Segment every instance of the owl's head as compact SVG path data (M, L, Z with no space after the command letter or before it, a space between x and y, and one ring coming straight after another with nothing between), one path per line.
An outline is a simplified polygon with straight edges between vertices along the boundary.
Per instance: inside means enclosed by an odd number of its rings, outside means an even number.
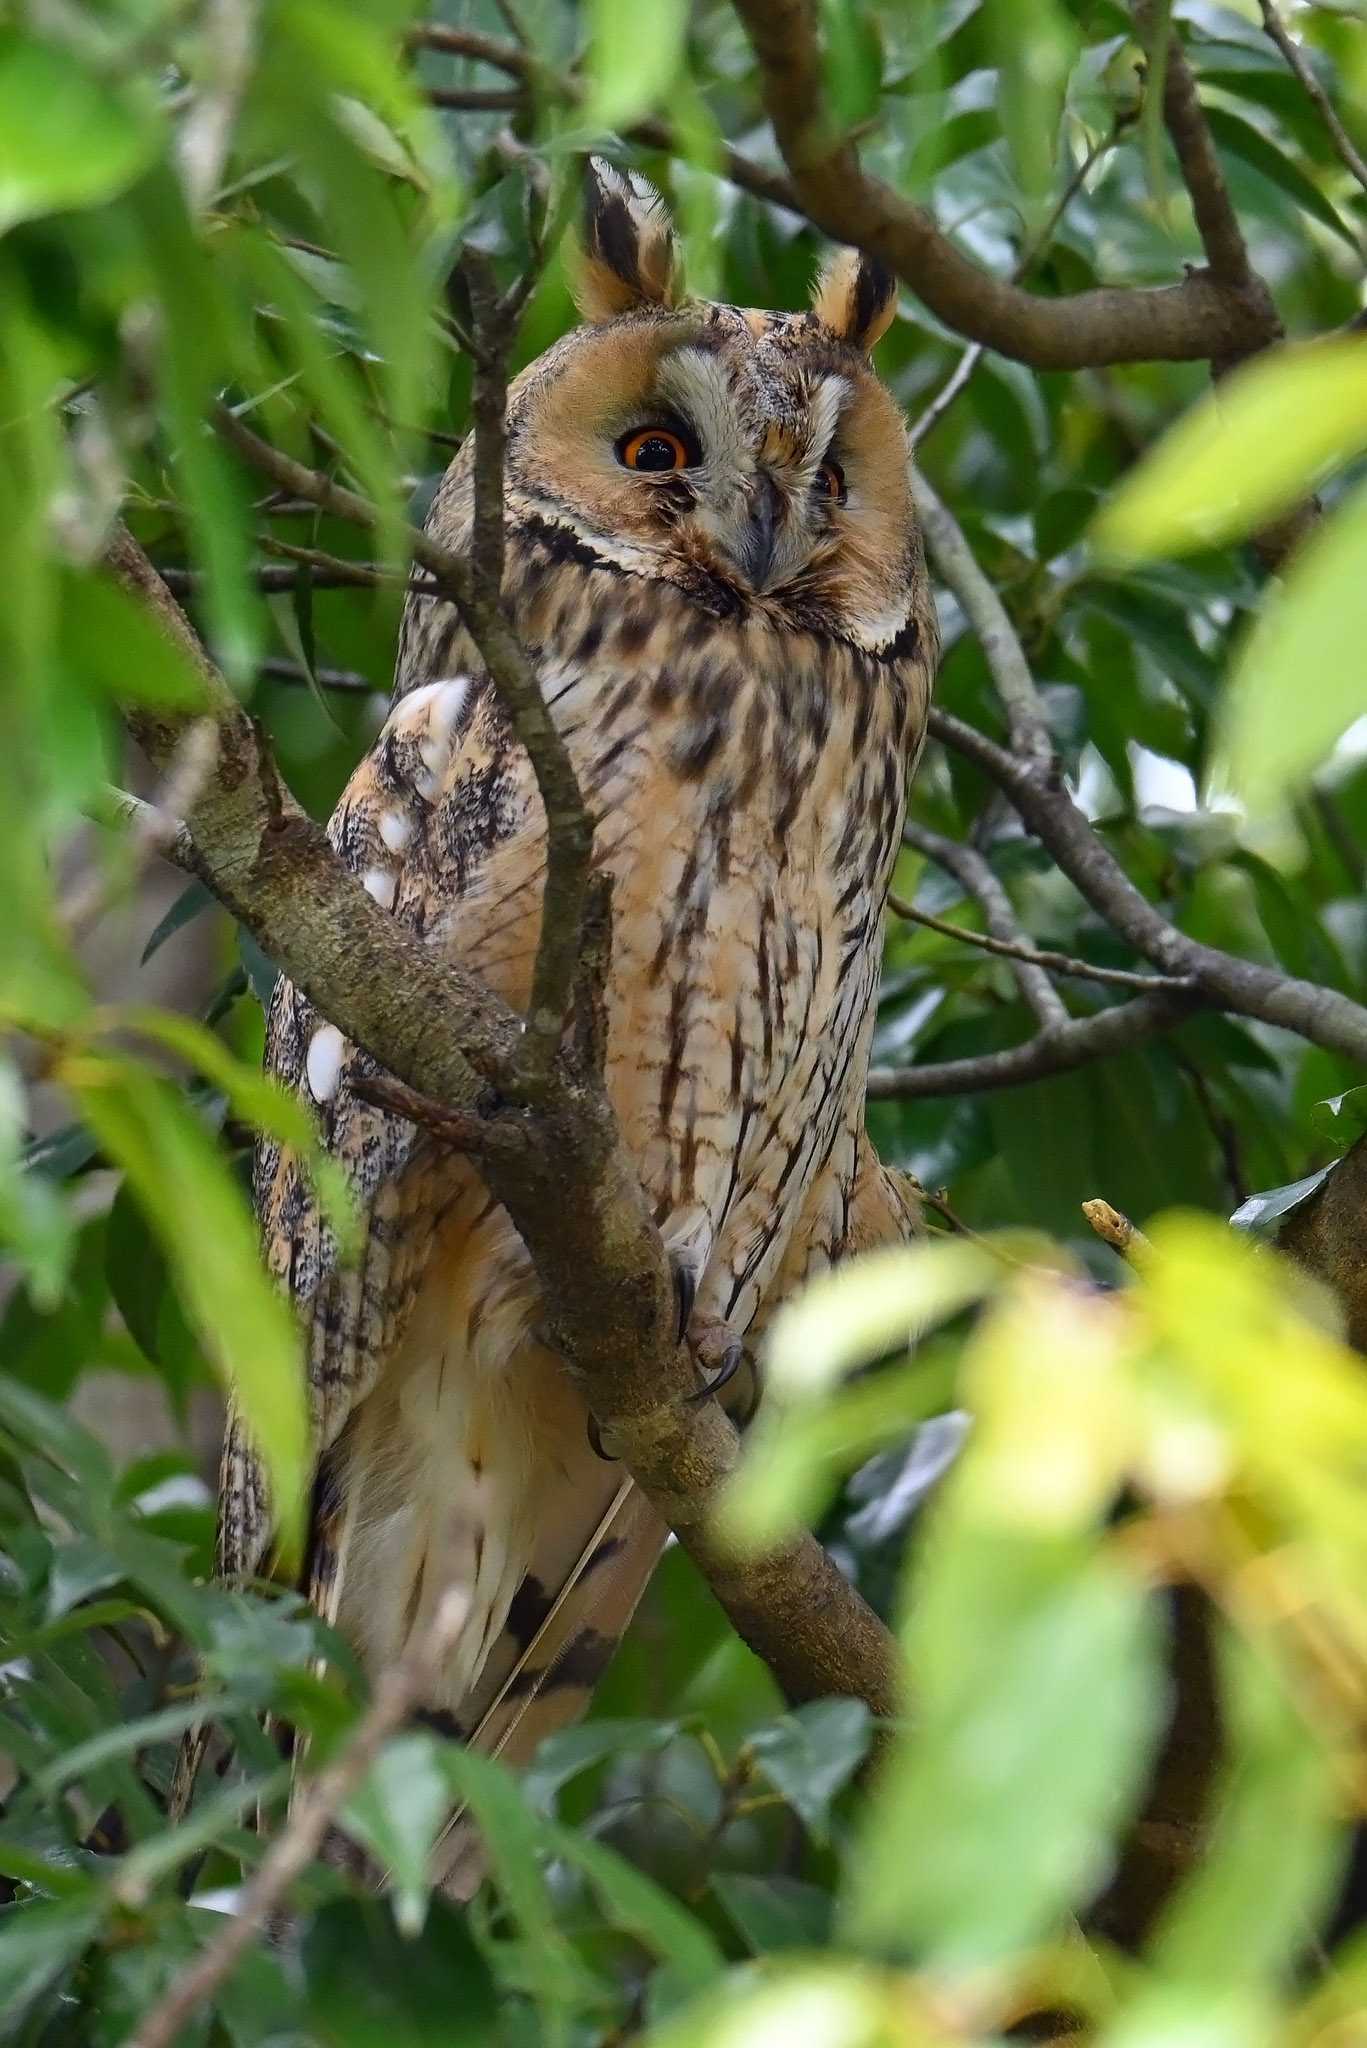
M593 164L577 294L585 323L532 365L514 387L509 415L508 478L517 502L620 569L672 582L712 612L764 614L779 622L838 632L871 649L886 645L905 626L917 555L903 416L870 367L869 352L894 316L896 286L883 267L851 250L836 252L817 278L809 310L775 313L687 299L681 292L674 234L662 200L644 180Z

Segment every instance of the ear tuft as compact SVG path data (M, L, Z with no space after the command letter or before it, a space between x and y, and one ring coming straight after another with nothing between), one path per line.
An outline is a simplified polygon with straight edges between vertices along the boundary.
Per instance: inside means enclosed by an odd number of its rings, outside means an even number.
M639 174L621 172L601 158L591 158L588 167L583 245L575 296L584 318L595 323L647 306L669 307L676 303L679 283L676 247L671 220L661 195Z
M812 304L817 317L837 338L869 353L890 324L896 311L897 285L895 277L879 260L850 247L835 250L824 262L813 289Z

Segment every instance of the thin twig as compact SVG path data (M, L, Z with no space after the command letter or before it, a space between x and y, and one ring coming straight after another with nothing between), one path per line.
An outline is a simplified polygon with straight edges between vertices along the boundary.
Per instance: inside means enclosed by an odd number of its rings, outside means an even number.
M251 72L258 9L256 0L205 0L199 86L179 134L177 152L190 206L198 211L208 206L216 195L232 143L233 127Z
M908 819L903 832L904 842L937 863L981 906L987 927L986 948L1013 959L1013 974L1022 998L1045 1032L1069 1022L1068 1011L1049 978L1043 962L1032 956L1006 891L983 855ZM945 926L897 898L889 898L896 913L939 928L956 937L976 938L954 925Z
M1144 1253L1151 1249L1150 1241L1128 1216L1100 1198L1093 1198L1081 1203L1082 1214L1098 1236L1133 1263L1140 1263Z
M1281 53L1320 115L1333 147L1344 165L1362 188L1367 192L1367 162L1350 137L1302 46L1290 33L1280 15L1274 0L1260 0L1264 29Z
M932 562L959 603L977 637L1006 715L1014 743L1024 760L1043 766L1052 758L1052 746L1043 702L1008 614L995 587L979 568L960 525L918 470L914 479L914 496Z
M315 666L310 672L301 662L272 657L261 660L256 667L258 675L291 684L316 684L323 689L341 694L386 695L385 687L361 672L325 666Z
M97 866L61 905L60 917L73 943L83 937L105 912L119 887L126 889L156 854L181 862L188 838L184 820L215 770L218 759L218 735L213 719L203 718L187 727L151 799L124 798L116 807L131 826L127 841L132 866L113 876Z
M430 1625L396 1662L381 1669L371 1704L337 1756L307 1782L290 1818L241 1892L234 1911L193 1961L184 1967L127 2038L124 2048L170 2048L188 2022L217 1991L287 1897L290 1889L316 1856L330 1825L358 1789L387 1741L431 1690L468 1614L469 1598L465 1589L452 1588L440 1598Z
M1071 204L1099 160L1113 148L1134 116L1124 111L1116 116L1108 133L1092 144L1075 167L1047 218L1028 239L1011 274L1012 282L1019 284L1050 243ZM974 342L963 352L948 379L908 431L913 450L918 450L971 380L986 350L981 342Z
M493 67L518 80L526 80L532 68L532 60L527 52L516 44L476 31L452 27L438 21L414 24L406 33L409 48L424 48Z
M1260 324L1268 330L1258 345L1279 337L1280 328L1270 296L1252 269L1244 234L1229 196L1222 169L1179 35L1174 27L1168 33L1165 62L1161 65L1164 121L1178 159L1212 278L1260 305ZM1135 0L1135 17L1149 42L1164 26L1154 0Z
M1022 943L1007 941L969 929L926 912L892 892L888 900L895 915L978 949L1016 961L1028 963L1050 972L1140 992L1155 990L1189 992L1196 986L1191 977L1176 977L1104 967L1080 958Z

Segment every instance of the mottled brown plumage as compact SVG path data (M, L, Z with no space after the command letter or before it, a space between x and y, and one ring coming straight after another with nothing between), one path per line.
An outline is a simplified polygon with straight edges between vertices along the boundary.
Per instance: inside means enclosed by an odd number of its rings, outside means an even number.
M888 883L927 709L936 634L909 489L904 424L864 354L892 316L892 286L875 267L843 251L823 272L811 312L783 315L680 300L670 225L650 190L600 167L592 183L578 328L520 376L509 398L506 607L533 660L597 820L596 857L615 877L607 1085L698 1322L724 1322L753 1348L774 1308L815 1266L915 1227L909 1196L874 1158L862 1130L863 1093ZM375 1669L394 1658L468 1551L471 1616L431 1711L485 1748L519 1753L581 1705L631 1615L666 1533L651 1507L589 1446L584 1406L561 1362L538 1342L538 1290L521 1242L473 1168L353 1093L366 1062L284 982L269 1017L269 1066L316 1105L329 1145L348 1165L368 1224L360 1263L342 1271L296 1159L264 1145L256 1180L267 1253L306 1328L319 1460L312 1543L312 1595ZM337 851L395 916L524 1007L538 938L544 823L531 771L452 607L415 595L404 613L393 714L341 800L330 828ZM256 1567L269 1533L256 1461L235 1429L225 1457L221 1565L231 1573ZM469 541L470 463L462 453L438 490L428 525L449 546ZM631 469L622 451L644 429L684 450L682 467Z

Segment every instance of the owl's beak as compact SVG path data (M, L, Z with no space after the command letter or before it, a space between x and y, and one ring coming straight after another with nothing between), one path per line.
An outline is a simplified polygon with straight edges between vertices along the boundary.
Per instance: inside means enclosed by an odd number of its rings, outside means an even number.
M761 473L757 479L749 517L742 538L740 564L753 591L761 595L766 589L773 566L779 529L784 511L784 501L778 485L771 476Z

